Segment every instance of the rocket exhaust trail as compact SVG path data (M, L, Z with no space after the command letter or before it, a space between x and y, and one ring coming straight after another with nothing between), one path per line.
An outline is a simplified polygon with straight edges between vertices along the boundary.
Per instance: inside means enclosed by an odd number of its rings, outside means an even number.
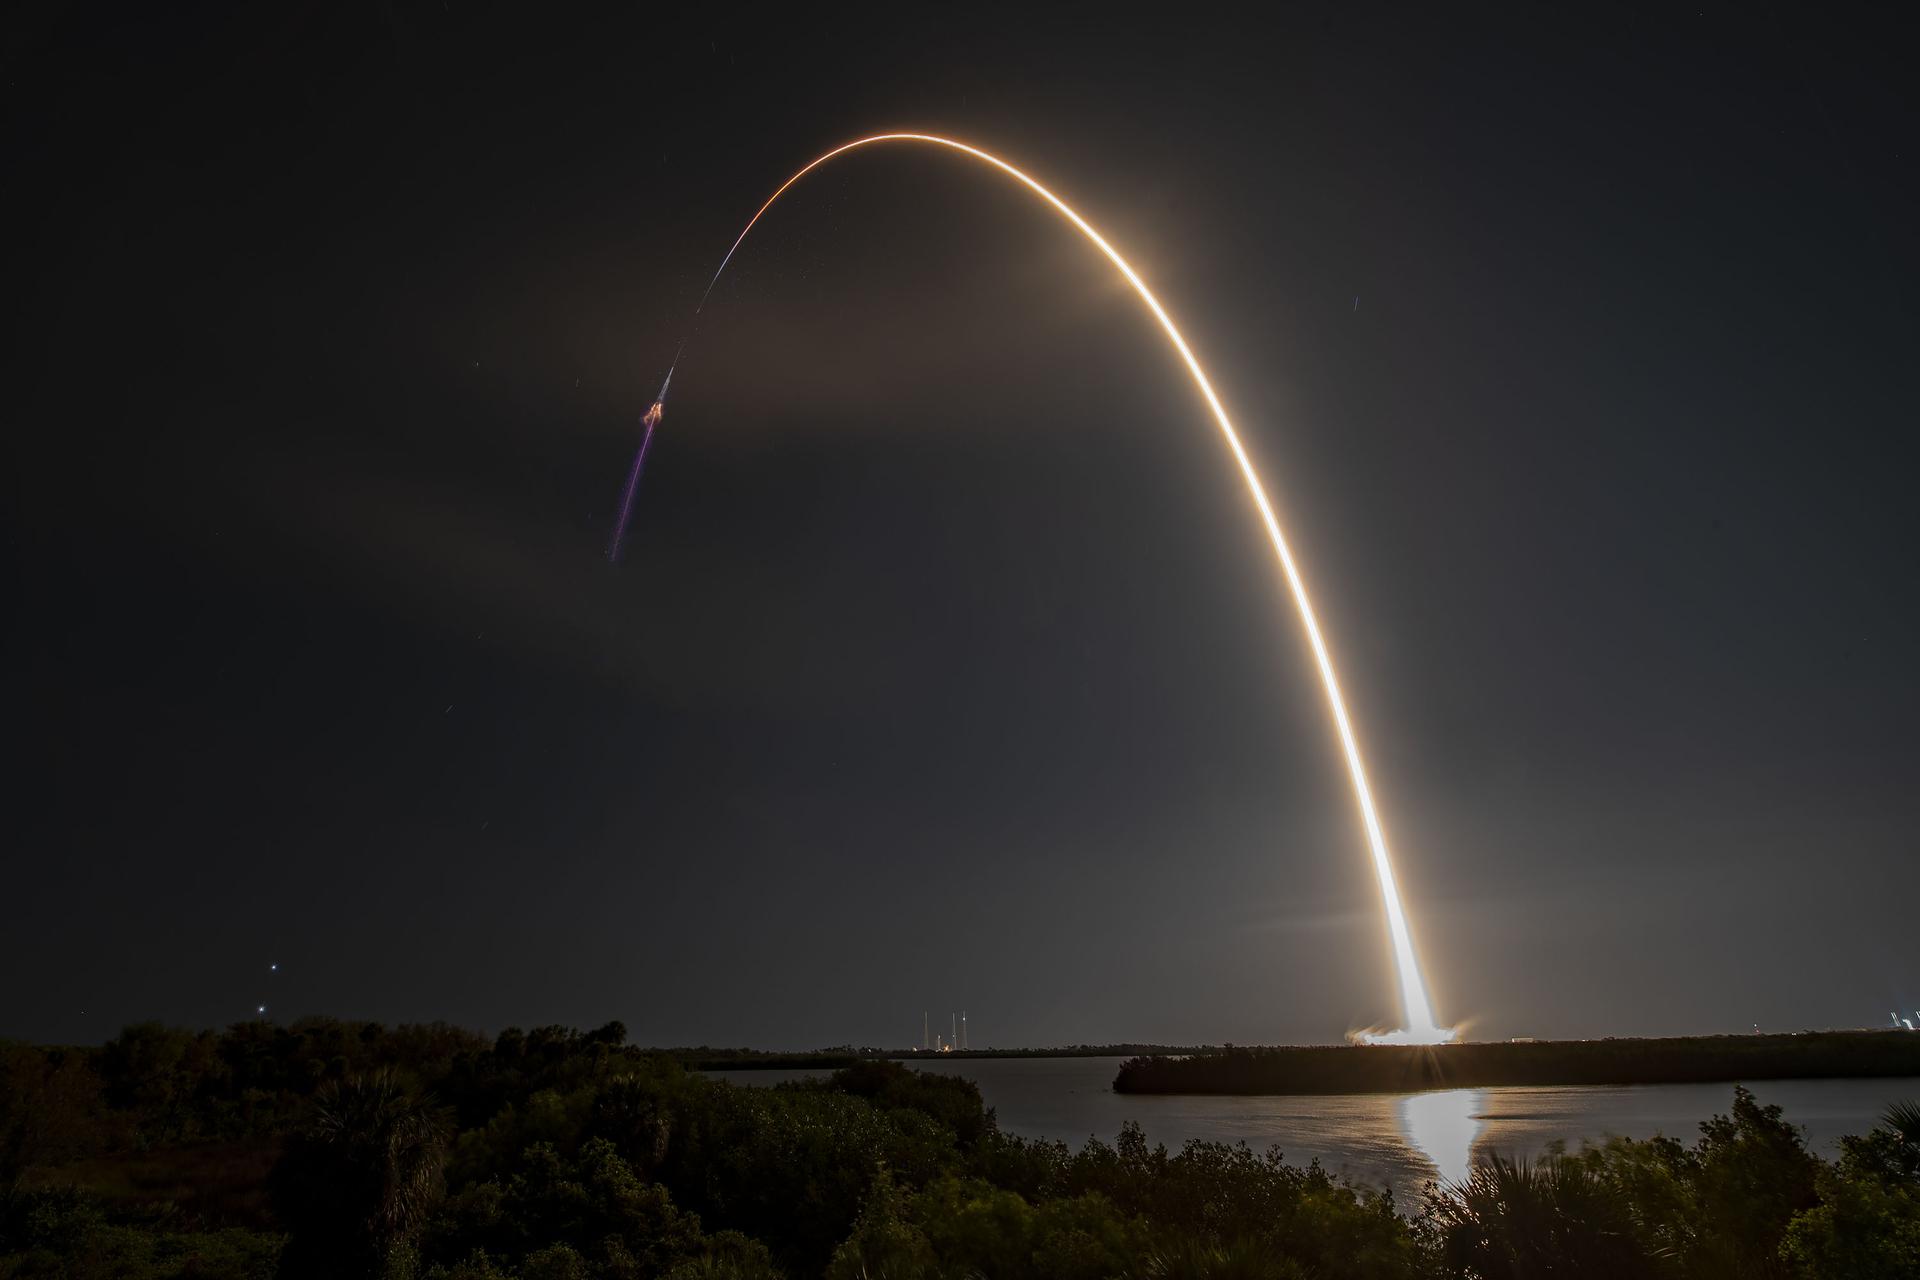
M611 561L618 562L630 520L633 501L655 430L664 416L664 405L673 372L670 368L659 394L642 418L645 430L623 491L617 518L606 554Z
M1145 304L1185 366L1211 414L1266 531L1314 657L1364 829L1387 920L1399 982L1403 1019L1401 1030L1359 1037L1369 1042L1435 1044L1453 1040L1456 1031L1436 1024L1399 894L1382 825L1378 818L1354 729L1304 581L1252 461L1203 368L1169 314L1136 271L1094 227L1044 185L1011 164L973 146L936 135L899 132L858 138L820 155L793 174L754 213L726 253L693 314L697 318L737 250L768 210L793 186L818 167L850 151L882 143L905 143L943 148L983 163L1026 188L1076 229L1104 255ZM647 448L644 440L629 485L629 499ZM657 423L660 401L648 412Z

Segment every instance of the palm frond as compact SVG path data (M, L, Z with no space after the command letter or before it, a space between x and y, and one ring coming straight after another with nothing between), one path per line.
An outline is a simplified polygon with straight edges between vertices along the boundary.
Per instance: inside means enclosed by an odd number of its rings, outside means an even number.
M1920 1103L1909 1100L1892 1104L1883 1115L1882 1124L1897 1134L1904 1143L1920 1147Z

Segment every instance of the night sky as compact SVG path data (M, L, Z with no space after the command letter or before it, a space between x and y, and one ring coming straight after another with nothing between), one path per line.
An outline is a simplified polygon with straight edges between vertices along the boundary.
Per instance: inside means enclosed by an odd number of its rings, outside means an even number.
M264 6L189 20L59 10L8 18L7 717L13 747L0 898L0 1035L93 1043L142 1018L199 1026L312 1013L481 1027L623 1020L642 1044L905 1044L966 1008L975 1046L1121 1040L1316 1042L1398 1017L1382 914L1320 689L1259 524L1183 370L1108 266L1031 197L956 156L874 147L809 177L743 247L687 348L619 568L601 554L643 412L727 243L785 175L837 141L891 127L953 133L1030 169L1110 234L1182 323L1253 449L1317 597L1367 751L1440 1016L1476 1037L1675 1033L1874 1024L1920 1005L1920 548L1915 100L1909 48L1887 31L1784 9L1366 13L1346 5L1286 10L1259 30L1174 10L1157 26L985 14L795 23L494 11L435 4Z

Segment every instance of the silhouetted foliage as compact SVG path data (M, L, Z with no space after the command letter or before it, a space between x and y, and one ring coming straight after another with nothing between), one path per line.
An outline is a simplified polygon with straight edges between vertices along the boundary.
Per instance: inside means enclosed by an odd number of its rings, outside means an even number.
M1513 1162L1495 1156L1435 1203L1432 1218L1439 1232L1443 1265L1453 1274L1496 1280L1517 1280L1546 1274L1624 1280L1661 1275L1658 1254L1645 1246L1633 1229L1631 1203L1612 1182L1588 1162L1552 1157L1537 1163Z
M250 1022L217 1034L139 1025L96 1050L0 1045L0 1151L9 1180L0 1202L0 1277L408 1277L412 1280L765 1280L812 1277L1272 1280L1505 1280L1546 1275L1711 1280L1737 1276L1920 1280L1920 1110L1904 1105L1823 1162L1779 1112L1735 1088L1728 1113L1703 1123L1697 1140L1616 1140L1531 1163L1490 1160L1459 1186L1435 1189L1412 1218L1390 1197L1243 1146L1195 1141L1172 1153L1131 1127L1080 1148L1002 1134L971 1082L860 1059L829 1077L768 1088L733 1086L687 1071L679 1057L630 1048L618 1023L585 1034L558 1027L503 1031L490 1041L460 1030L312 1020L283 1028Z
M15 1187L28 1168L73 1161L103 1146L108 1136L98 1079L84 1055L72 1050L41 1050L34 1047L0 1042L0 1193Z
M1898 1031L1871 1030L1578 1041L1473 1042L1430 1046L1340 1045L1240 1048L1195 1055L1142 1055L1122 1063L1113 1086L1117 1092L1234 1095L1400 1092L1442 1088L1735 1082L1793 1078L1899 1077L1920 1075L1920 1036Z
M1835 1165L1822 1168L1817 1177L1819 1204L1789 1222L1782 1252L1796 1274L1818 1280L1920 1280L1920 1107L1910 1102L1890 1107L1881 1125L1868 1134L1842 1139L1842 1156Z
M412 1247L440 1194L447 1133L446 1119L435 1104L407 1093L389 1069L326 1084L316 1097L308 1123L290 1141L274 1176L274 1207L290 1231L280 1273L289 1278L408 1274Z
M192 1276L200 1280L268 1280L275 1275L283 1239L277 1234L234 1228L206 1231L177 1231L161 1213L117 1221L93 1198L69 1187L0 1193L0 1277L17 1280L33 1277L59 1277L63 1280L171 1280Z
M893 1062L869 1061L834 1072L824 1088L864 1099L883 1109L916 1110L950 1129L963 1147L975 1145L993 1126L992 1113L985 1106L978 1088L972 1081L957 1077L912 1071Z

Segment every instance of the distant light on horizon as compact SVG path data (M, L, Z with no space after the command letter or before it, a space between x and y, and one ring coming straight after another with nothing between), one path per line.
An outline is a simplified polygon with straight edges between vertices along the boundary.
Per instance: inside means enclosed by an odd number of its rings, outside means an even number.
M1356 1033L1353 1038L1359 1043L1370 1045L1435 1045L1449 1043L1458 1037L1458 1028L1445 1028L1429 1025L1388 1031L1364 1031Z

